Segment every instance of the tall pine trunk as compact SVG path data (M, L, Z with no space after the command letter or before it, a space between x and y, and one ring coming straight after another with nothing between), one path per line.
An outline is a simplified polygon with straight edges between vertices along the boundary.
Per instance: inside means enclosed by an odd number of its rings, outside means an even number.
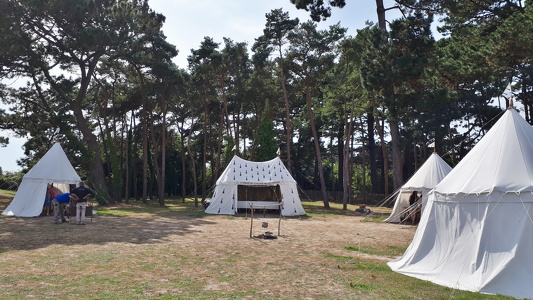
M313 135L315 151L317 164L320 180L322 198L325 208L330 208L329 202L327 197L327 193L324 175L323 166L321 155L320 146L320 142L318 134L315 125L310 94L310 88L308 85L306 88L307 92L306 93L306 99L312 134Z
M285 124L287 132L286 139L287 166L288 171L292 174L291 148L292 141L291 124L290 104L289 103L287 89L286 87L283 58L282 52L280 46L280 59L279 57L280 65L280 71L281 83L283 95L284 103L285 101L286 120Z
M165 188L166 174L166 157L167 141L166 134L167 130L166 121L167 107L164 101L162 105L163 107L163 112L162 128L161 145L162 143L161 150L161 180L159 184L159 201L160 205L164 205Z
M334 187L339 187L341 191L344 191L344 170L345 166L344 161L345 152L344 147L345 143L347 142L344 137L346 129L346 124L341 124L340 126L339 124L339 129L337 135L338 143L337 147L338 163L338 170L337 174L338 178L337 181L334 181Z
M185 137L183 131L184 131L183 128L184 124L181 125L182 129L182 130L180 130L181 153L182 174L181 187L181 192L182 202L185 203L186 191L186 152L187 150L185 146Z
M403 166L402 151L400 143L400 139L399 124L397 121L393 121L389 120L390 131L391 135L391 148L392 152L393 172L393 181L395 190L401 187L403 180ZM386 10L383 4L383 0L376 0L377 11L378 21L378 27L387 32L385 14ZM385 93L385 97L392 98L394 97L393 86L387 86ZM386 186L386 193L388 196L388 186ZM385 174L385 178L388 178L387 174ZM386 43L389 41L384 41L382 42ZM384 162L386 157L384 156Z
M142 154L143 168L142 172L143 176L142 187L142 201L145 205L147 202L148 180L148 134L147 107L145 90L144 77L140 69L136 67L136 70L139 76L141 89L141 106L142 112L141 116L142 122Z
M194 155L191 149L191 139L193 131L194 125L194 114L191 114L191 120L192 120L189 133L187 140L187 147L191 164L193 176L193 189L194 203L195 207L198 207L197 183L196 166Z
M384 192L386 196L389 195L389 191L388 172L388 165L387 150L385 141L384 134L379 118L375 118L376 122L376 128L378 132L380 139L383 158L383 168L384 188Z
M367 135L368 141L367 143L369 159L370 172L370 176L372 188L372 193L379 193L379 184L377 168L376 157L375 137L374 132L375 127L374 123L375 121L374 116L372 112L367 112Z
M391 141L393 169L393 184L394 190L398 190L403 184L403 152L399 143L400 139L399 125L397 121L393 120L389 120L390 131L391 137Z
M350 200L351 178L349 170L350 154L350 140L352 128L352 121L348 118L346 118L345 131L345 135L343 149L343 162L342 160L343 168L343 210L347 210L347 207Z

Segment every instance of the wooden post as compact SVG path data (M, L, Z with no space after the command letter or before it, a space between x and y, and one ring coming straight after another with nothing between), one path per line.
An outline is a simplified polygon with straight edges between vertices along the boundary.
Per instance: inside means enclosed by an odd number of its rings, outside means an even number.
M279 212L280 210L278 225L278 238L280 235L280 229L282 214L283 203L280 203L279 206Z
M250 234L250 238L252 238L252 234L253 222L253 204L251 204L251 221Z

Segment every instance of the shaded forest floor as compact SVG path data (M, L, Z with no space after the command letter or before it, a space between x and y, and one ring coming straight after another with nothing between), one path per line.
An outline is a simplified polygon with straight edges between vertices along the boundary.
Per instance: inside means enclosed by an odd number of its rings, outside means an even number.
M307 216L281 219L280 236L276 239L250 238L251 219L249 213L232 216L206 215L202 209L196 209L191 201L169 200L164 208L156 204L124 204L111 207L96 207L97 215L84 226L79 226L72 223L54 224L52 216L29 218L0 217L0 299L36 298L41 299L118 299L131 298L154 299L486 299L505 299L449 289L391 272L386 263L404 252L416 230L415 226L381 223L382 218L390 209L376 207L377 219L358 216L353 212L356 206L350 206L348 211L341 210L339 205L333 204L331 209L323 209L321 203L305 202ZM277 216L256 213L253 220L252 234L257 237L269 230L277 237L279 220ZM11 197L0 193L0 211L4 210ZM268 228L261 227L263 222L268 222Z

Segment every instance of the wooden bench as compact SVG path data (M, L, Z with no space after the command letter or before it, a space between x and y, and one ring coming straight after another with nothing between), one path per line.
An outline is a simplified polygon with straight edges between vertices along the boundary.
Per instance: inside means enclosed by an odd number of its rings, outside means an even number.
M276 211L279 207L275 205L279 205L279 202L273 201L237 201L237 208L240 209L250 209L252 205L256 207L257 209L261 209L265 207L263 206L268 206L272 205L272 208L266 208L269 209L276 209Z

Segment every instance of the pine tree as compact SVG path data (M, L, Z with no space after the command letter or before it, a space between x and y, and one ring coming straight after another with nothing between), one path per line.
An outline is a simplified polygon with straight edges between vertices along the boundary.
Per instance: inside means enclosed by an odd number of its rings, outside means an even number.
M270 115L269 103L267 99L266 104L266 108L263 113L261 122L258 128L256 141L258 145L256 160L259 161L267 161L272 159L276 157L276 153L278 146L275 137L274 123Z

